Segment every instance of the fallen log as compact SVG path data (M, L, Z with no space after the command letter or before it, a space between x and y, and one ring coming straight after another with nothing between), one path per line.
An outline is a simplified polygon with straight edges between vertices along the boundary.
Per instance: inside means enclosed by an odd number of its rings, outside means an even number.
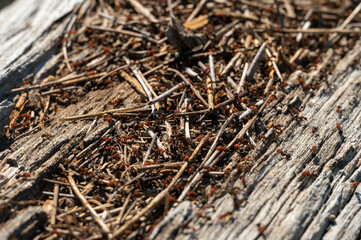
M118 19L107 15L119 2L69 0L60 2L18 1L0 13L1 26L0 37L7 40L0 48L0 124L2 129L7 125L1 137L0 158L0 235L8 238L57 237L63 234L69 237L103 239L106 233L109 238L196 239L359 239L361 226L360 215L360 108L361 75L358 60L361 55L361 41L345 40L349 49L330 48L318 51L319 59L312 50L299 49L293 56L284 56L257 34L264 33L297 33L301 31L284 29L271 31L248 28L253 18L261 25L263 12L253 15L221 9L202 16L203 21L215 17L223 24L206 43L185 31L187 37L177 36L176 27L171 28L175 50L163 39L155 38L149 31L166 29L168 19L163 12L190 13L188 26L211 28L191 21L205 6L209 11L222 3L201 1L192 11L172 7L172 3L159 15L147 9L148 3L132 1L123 8L135 15L135 19ZM75 47L71 47L70 29L83 17L88 25L81 27ZM232 6L271 10L259 3L230 1ZM334 27L317 31L322 33L353 34L359 31ZM304 9L285 0L287 12L278 13L293 16ZM202 134L212 139L200 150ZM207 93L214 95L209 105L198 99L206 98ZM244 48L233 42L242 33ZM127 54L137 60L124 62L122 54ZM353 19L334 11L348 23ZM229 78L216 74L225 68ZM203 48L192 53L192 47L203 44ZM90 19L101 26L96 26L86 17L88 6ZM293 61L301 65L299 70L294 70ZM143 19L152 19L148 28ZM189 59L197 67L185 65ZM312 61L313 67L301 62ZM90 38L99 37L98 44ZM88 46L93 46L92 51L86 51ZM91 210L91 216L82 206ZM187 44L184 39L194 39ZM220 50L208 49L209 45ZM172 148L173 141L179 145ZM315 30L302 32L310 34ZM64 36L70 37L61 42Z

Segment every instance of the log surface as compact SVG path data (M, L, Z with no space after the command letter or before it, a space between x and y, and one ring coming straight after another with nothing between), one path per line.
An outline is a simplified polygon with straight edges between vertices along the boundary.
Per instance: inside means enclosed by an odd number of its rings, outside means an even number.
M283 108L278 111L271 105L266 108L266 113L256 125L265 126L278 115L274 124L282 128L284 132L278 137L278 141L270 143L266 140L251 153L254 160L254 166L246 177L245 185L236 175L220 187L223 193L209 201L207 209L200 209L196 202L184 201L174 208L152 233L151 239L263 239L359 239L361 227L361 208L360 185L354 187L353 182L360 182L361 178L360 162L361 120L360 96L361 92L361 70L352 63L361 56L361 41L342 59L335 57L332 48L328 53L330 65L337 64L327 79L329 86L323 85L309 100L300 115L307 117L308 121L300 120L287 113L290 106L299 107L306 97L303 90L297 87L299 75L308 81L313 77L319 77L318 69L309 74L299 71L290 76L289 83L290 94L284 97L282 101ZM235 198L231 193L225 193L233 188L240 189ZM289 158L278 153L277 148L289 154ZM336 123L340 123L343 132L338 131ZM303 170L309 172L312 176L302 174ZM201 211L204 217L197 216L197 211ZM335 112L338 106L342 109L339 113ZM259 226L265 229L260 235ZM315 145L316 152L311 151ZM312 134L313 129L318 130Z
M40 0L33 0L23 1L19 0L0 11L0 40L2 44L0 46L0 109L12 109L13 105L4 99L7 91L18 86L22 79L30 74L36 73L35 79L39 79L49 72L52 66L45 66L55 54L56 47L59 43L61 37L70 19L70 13L84 0L66 0L62 1ZM6 119L3 113L0 113L0 128L4 129Z
M19 199L30 199L39 193L39 182L45 173L49 173L52 169L58 156L56 153L61 149L65 149L75 142L69 141L70 135L47 141L42 138L40 133L22 138L17 141L9 143L3 135L5 125L9 124L9 114L14 109L13 96L6 96L5 93L16 86L20 85L22 79L30 74L34 74L34 81L52 73L55 64L60 56L55 54L57 50L57 46L71 17L71 14L84 0L66 0L62 1L44 0L19 0L0 11L0 39L2 43L0 47L0 125L1 131L0 138L0 203L2 207L0 215L0 235L3 240L14 236L22 238L30 238L38 227L42 226L46 221L43 210L38 207L28 207L18 214L16 218L9 220L11 203L8 201ZM15 179L15 174L30 170L34 177L27 180ZM59 131L58 124L52 125Z
M269 105L254 127L265 128L271 121L284 130L275 142L267 142L268 136L252 153L253 167L247 175L245 183L240 180L236 170L232 172L226 182L220 186L217 194L209 200L207 208L201 210L204 217L197 216L200 204L186 200L180 203L169 212L167 216L153 231L150 239L257 239L261 238L280 239L359 239L361 226L360 185L354 186L353 182L361 182L360 163L361 120L360 113L361 70L353 63L361 57L361 42L357 42L354 48L342 59L330 49L328 53L329 59L322 59L335 68L327 78L328 84L322 84L308 101L306 92L298 87L297 78L302 75L307 82L320 75L320 68L311 73L297 72L290 77L288 89L290 94L276 96L284 107L280 109L275 108L276 102ZM59 163L72 149L80 144L87 145L96 139L110 127L108 123L102 121L90 135L86 133L92 121L59 122L58 119L68 116L99 112L108 108L104 103L120 95L126 105L137 95L128 83L115 83L114 88L89 93L78 105L70 105L51 116L51 122L45 129L5 144L0 150L0 206L12 206L12 201L28 199L41 194L42 179L51 174ZM7 99L4 93L19 84L26 75L33 72L39 80L52 70L59 55L55 55L55 47L69 21L71 12L82 0L55 1L51 0L28 0L17 2L0 13L0 38L3 43L0 48L0 124L8 124L8 115L13 107L12 99ZM19 226L25 218L9 218L10 212L4 208L0 215L0 235L10 236L20 230L14 226L12 233L5 232L10 223L15 225L14 220ZM306 106L300 114L309 120L301 120L290 113L289 107ZM40 208L28 207L19 214L29 213L28 217L44 215ZM31 177L17 179L16 175L31 171ZM276 149L284 150L290 157L279 154ZM337 129L336 123L341 123L342 133ZM268 135L275 135L275 131L269 130ZM335 112L338 106L342 109L340 113ZM45 132L53 137L42 137ZM11 15L15 8L18 15ZM305 171L309 172L311 176L301 173ZM265 229L260 234L260 226Z

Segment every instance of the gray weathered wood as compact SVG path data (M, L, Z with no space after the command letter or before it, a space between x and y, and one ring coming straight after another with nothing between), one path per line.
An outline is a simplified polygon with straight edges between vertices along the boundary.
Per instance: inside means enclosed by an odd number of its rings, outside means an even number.
M1 102L0 103L0 127L2 127L2 131L1 129L0 134L1 137L4 133L3 126L4 126L9 123L10 119L9 120L9 116L11 112L14 108L14 104L8 100L6 99Z
M56 46L59 42L64 30L70 19L70 13L85 0L66 0L62 1L40 0L18 0L0 12L0 39L1 43L0 48L0 97L5 92L18 85L20 80L30 73L37 72L42 68L55 53Z
M19 0L0 11L0 126L1 130L0 137L2 137L5 125L9 123L9 115L14 107L13 96L6 97L4 93L16 86L20 85L22 79L31 73L35 74L35 81L51 73L60 55L55 55L58 44L71 17L71 14L84 0L67 0L63 1L43 0ZM22 199L26 196L31 196L39 191L39 180L55 166L57 160L60 156L56 151L75 145L76 136L60 137L49 140L41 138L41 131L14 142L9 148L0 153L0 207L9 206L9 200ZM30 207L18 214L10 214L8 209L2 209L0 215L0 236L5 239L15 236L22 238L29 238L37 228L45 223L43 210L39 207L35 208ZM15 179L15 175L25 171L33 172L29 179ZM66 124L55 123L52 127L63 126L63 130L70 126ZM73 141L67 137L74 137ZM4 223L9 218L13 219ZM4 149L5 145L0 147ZM80 130L77 134L81 134Z
M40 205L36 207L30 207L18 213L14 219L8 221L1 229L0 239L29 239L33 238L36 232L34 231L45 223L47 217L45 212Z
M276 135L274 127L267 131L266 138L250 155L254 165L246 177L245 185L239 178L239 173L235 169L222 186L218 186L218 193L211 197L205 210L199 202L184 201L178 204L152 232L150 239L255 239L260 237L258 224L266 229L262 235L269 239L359 239L361 226L360 184L355 188L351 182L361 182L360 162L361 120L360 112L361 72L353 62L361 57L361 41L341 60L338 54L329 50L330 65L338 64L328 78L329 86L324 82L309 100L300 115L307 117L308 121L300 120L289 111L290 106L300 107L307 98L307 93L299 86L298 77L303 76L307 84L320 75L318 70L309 74L298 71L288 79L290 95L279 94L274 102L267 107L266 113L257 124L262 127L272 122L284 130L275 142L268 141L268 136ZM119 96L127 103L136 95L125 82L115 83L114 89L107 89L89 93L79 104L60 109L51 118L51 123L43 130L29 134L11 143L8 148L0 153L0 206L11 206L11 200L21 200L39 194L43 177L51 173L68 152L80 144L87 145L109 128L109 124L101 119L91 134L87 134L91 120L60 123L58 119L69 116L102 111L108 107L102 104L108 102ZM7 122L6 116L12 107L12 99L6 101L3 93L18 85L22 78L30 73L34 73L38 80L50 71L61 55L54 55L56 45L70 18L70 13L81 0L56 1L50 0L24 0L16 3L0 13L0 38L4 44L0 45L0 121ZM43 212L40 208L28 207L17 215L4 210L0 215L0 235L9 236L21 228L31 229L32 225L26 224L19 228L13 227L9 235L9 226L32 221L22 221L27 217L39 219ZM15 175L31 171L31 177L17 179ZM278 148L290 154L290 159L277 153ZM230 192L236 186L238 202ZM343 130L341 135L335 126L338 121L341 125ZM314 176L302 176L302 171L310 171ZM282 102L283 108L279 109L275 107L277 102ZM316 156L311 153L313 145L317 148ZM53 134L50 138L41 137L45 133ZM205 217L198 217L196 211L201 211ZM341 113L336 113L336 107L341 105ZM15 8L20 16L12 16ZM28 27L24 29L24 23L28 23ZM312 133L314 126L318 130ZM331 222L335 215L335 223Z
M197 202L181 203L171 211L165 219L154 229L151 239L254 239L260 238L259 225L265 228L263 236L268 239L359 239L361 227L360 185L353 187L353 181L360 182L361 178L360 162L361 116L360 96L361 92L361 70L352 66L353 60L361 58L361 42L359 41L356 45L337 65L328 78L330 88L324 83L309 101L300 115L308 118L308 121L298 120L288 113L288 105L299 106L306 97L305 93L298 85L298 76L302 75L306 81L312 81L307 76L318 77L318 73L308 75L299 71L294 73L288 81L291 94L283 97L283 108L280 115L272 104L266 110L267 114L261 120L265 126L279 116L275 123L283 129L283 133L279 136L278 141L259 145L250 156L254 162L252 169L245 177L246 183L235 177L222 186L222 191L236 187L240 188L237 196L238 200L246 199L238 209L231 194L223 195L219 198L215 197L208 202L209 207L204 210L199 209ZM339 56L330 49L331 66L339 60ZM281 149L292 156L288 158L275 151ZM343 130L341 135L335 126L338 121L341 125ZM312 156L312 146L318 147L316 157ZM314 176L302 176L302 171L310 171ZM198 217L195 211L201 211L205 218ZM184 211L185 204L189 210L186 218ZM175 222L174 219L186 219L186 222ZM341 107L341 113L336 113L337 105ZM265 136L274 134L271 128ZM230 213L220 220L219 215ZM318 129L313 135L312 132L314 126ZM335 224L331 221L335 216Z

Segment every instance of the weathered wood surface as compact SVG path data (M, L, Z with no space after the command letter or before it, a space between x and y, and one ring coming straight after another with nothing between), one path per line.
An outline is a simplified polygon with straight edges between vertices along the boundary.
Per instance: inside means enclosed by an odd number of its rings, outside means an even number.
M33 236L34 232L33 231L43 225L46 220L47 216L44 210L41 206L33 207L33 206L25 209L19 212L16 217L8 221L2 228L0 239L29 239Z
M272 121L284 130L276 142L267 142L267 139L255 149L251 156L254 166L246 177L245 185L237 176L237 172L233 172L227 182L220 187L224 193L209 200L209 208L199 209L196 202L184 201L174 208L153 232L151 239L301 239L359 239L361 228L361 211L360 185L354 188L353 183L361 180L360 162L361 120L360 94L361 88L361 69L355 61L361 57L361 41L341 60L334 50L329 49L330 65L338 64L327 79L329 86L324 82L309 100L300 115L307 117L308 121L293 118L289 110L291 106L299 107L306 98L304 92L298 86L298 74L310 82L312 77L321 77L317 70L309 74L296 72L289 80L290 95L284 96L282 102L283 108L277 110L272 103L266 110L267 114L255 125L262 128ZM235 187L240 189L235 199L228 191ZM275 151L280 149L289 154L289 158ZM342 133L337 130L336 122L341 123ZM310 172L313 176L302 175L303 170ZM200 210L204 216L200 218L195 214ZM260 234L258 226L264 227L264 233ZM316 154L312 154L312 146L317 147ZM337 106L341 106L341 112L336 112ZM269 130L266 137L275 133ZM317 128L316 132L312 134L312 128Z
M41 0L29 0L25 1L17 1L0 12L0 39L2 43L0 49L0 119L1 137L4 132L4 126L9 123L9 115L14 106L12 97L7 97L4 93L19 85L24 77L35 72L35 82L55 70L53 67L60 55L55 55L58 44L71 17L71 14L84 0L67 0L63 1ZM52 169L58 156L56 152L61 149L65 149L77 139L75 135L73 141L69 141L70 135L49 141L41 137L40 133L20 139L10 145L4 136L0 141L1 152L0 157L0 206L11 206L9 200L29 198L38 192L40 179ZM42 210L36 209L25 211L19 214L17 218L5 223L10 215L9 208L1 210L0 217L1 226L0 231L0 236L5 239L12 236L17 236L29 238L33 233L32 229L40 226L34 223L33 219L28 219L21 214L40 219L43 214ZM33 171L35 177L26 181L15 180L15 175L24 171ZM59 131L58 125L62 125L64 130L68 125L54 122L54 127ZM30 227L24 236L21 231L25 230L25 226ZM44 219L41 219L40 225L44 224ZM77 131L72 133L81 134Z
M22 79L31 73L37 73L36 79L43 77L54 65L54 63L44 67L52 57L56 60L55 50L65 29L71 18L70 14L84 0L64 0L66 1L37 0L21 1L19 0L8 6L0 12L0 40L2 44L0 46L0 109L7 109L6 112L12 109L13 105L4 99L4 93L19 85ZM2 130L6 121L6 114L0 113L0 126Z
M329 50L329 65L338 64L327 79L307 102L301 115L308 118L308 122L296 118L289 109L293 106L299 107L307 97L298 84L298 75L302 75L307 82L321 75L319 69L309 74L297 72L289 80L290 95L280 96L282 108L277 109L275 100L266 110L266 114L255 125L259 128L265 128L271 122L285 130L274 143L266 140L256 148L250 157L254 163L252 169L245 177L245 185L239 178L238 172L234 170L222 186L218 186L221 191L209 200L208 208L200 210L196 202L184 201L172 210L153 232L151 239L254 239L258 238L279 239L360 239L361 220L360 207L360 185L353 187L352 181L361 182L359 166L360 154L360 110L361 72L355 60L360 59L361 45L359 41L343 60L336 51ZM86 133L92 121L70 122L62 122L56 121L62 117L102 111L108 107L102 104L118 96L128 103L137 95L126 82L116 84L114 88L90 93L78 105L71 105L51 116L51 123L43 130L23 137L3 147L0 153L0 206L11 206L13 200L23 200L40 195L44 177L51 174L70 150L81 144L86 145L98 137L110 127L107 122L100 122L90 136ZM23 9L18 17L9 15L11 8L0 14L0 37L6 43L0 46L0 100L6 107L0 106L0 120L3 115L5 123L9 110L9 101L5 100L4 92L18 85L22 78L31 73L35 73L38 79L46 75L61 55L55 55L55 46L70 18L70 13L79 1L28 0L27 4L32 7L21 6L25 1L20 1L10 7ZM0 214L0 235L4 233L10 223L17 222L18 217L9 220L10 212L5 209ZM24 172L32 172L32 177L16 179L15 176ZM265 136L280 134L272 127ZM290 155L289 159L275 151L281 149ZM42 211L29 206L22 214L34 211ZM338 121L343 130L341 135L335 126ZM302 171L309 171L313 176L301 175ZM260 236L258 225L266 229ZM196 211L201 211L205 217L197 217ZM45 133L53 134L50 138L41 137ZM231 193L234 187L237 193L236 199ZM39 6L47 6L46 10L38 11ZM316 155L312 154L312 146L316 146ZM24 22L29 22L29 28L24 28ZM341 107L340 113L336 113L337 106ZM331 223L334 214L336 223ZM316 132L312 134L312 128L317 128ZM12 31L2 30L11 27ZM13 233L19 230L15 227Z

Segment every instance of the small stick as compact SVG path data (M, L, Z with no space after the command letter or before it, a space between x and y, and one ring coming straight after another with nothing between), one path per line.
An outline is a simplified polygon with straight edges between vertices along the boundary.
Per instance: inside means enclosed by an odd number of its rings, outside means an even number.
M107 73L98 73L100 74L96 74L88 76L78 78L71 80L69 80L61 82L61 85L66 86L75 84L83 82L87 80L96 78L101 77ZM53 82L46 83L42 85L40 85L40 87L44 87L48 85L52 85L59 84L58 80Z
M243 52L238 52L230 61L227 65L223 70L221 73L221 75L225 75L228 74L228 73L234 65L235 63L240 57L242 53Z
M309 9L306 14L303 21L304 22L302 28L303 29L309 29L309 28L311 25L311 21L309 21L309 19L313 13L313 9ZM296 39L297 42L300 42L302 39L303 34L302 33L298 33Z
M189 162L193 161L196 156L206 141L209 137L210 133L208 133L202 140L198 145L187 162L184 163L182 167L178 172L169 185L160 193L144 208L140 211L128 221L124 223L121 227L115 230L113 234L108 238L112 239L119 238L119 237L124 231L130 227L135 223L142 217L147 215L148 214L154 209L162 202L164 198L169 192L178 180L183 174L187 167L189 163Z
M254 32L259 32L264 33L262 32L285 33L298 33L317 34L328 34L330 33L347 35L357 33L361 33L361 30L358 28L352 29L348 29L328 28L313 28L305 29L287 28L282 28L278 30L276 29L253 29Z
M145 76L149 75L151 73L163 67L165 65L161 64L160 65L151 69L143 74Z
M70 72L73 72L74 70L71 65L70 65L67 51L66 42L67 41L65 41L62 46L62 50L63 52L64 58L66 65Z
M180 129L183 130L184 130L185 136L186 138L190 140L191 139L189 125L189 117L184 117L184 115L181 119L180 124ZM183 103L182 105L182 110L183 108L185 109L180 111L183 113L183 112L187 112L188 102L188 98L185 98ZM182 96L183 97L185 94ZM181 99L180 102L182 101Z
M211 155L216 148L218 141L221 136L224 132L229 123L233 120L234 116L234 114L232 114L223 124L218 132L217 136L216 137L213 141L213 143L210 148L207 154L206 155L205 160L207 160Z
M227 76L227 82L233 87L231 88L237 89L237 92L239 87L230 76Z
M165 98L169 96L174 92L181 88L182 86L182 84L177 84L177 85L168 90L157 97L148 102L149 106L151 104L153 104L160 101Z
M70 184L66 182L62 182L50 179L44 178L42 179L47 182L56 184L61 185L70 186Z
M172 0L167 0L168 6L170 17L174 17L172 18L176 17L174 16L173 7L171 1Z
M173 137L173 133L171 123L170 125L169 121L165 121L166 129L167 133L169 138L172 138Z
M143 127L152 138L156 135L155 134L148 126L144 125ZM162 150L166 150L166 149L163 145L161 141L160 141L158 137L156 137L156 144L158 147L159 148L164 149ZM164 151L163 153L163 156L166 158L170 157L168 155L168 153L167 155Z
M60 198L61 197L76 198L76 196L72 194L59 193ZM43 191L42 194L52 196L54 196L54 193L52 192L47 191ZM86 196L87 199L91 199L93 197L90 197Z
M270 91L273 84L274 79L272 78L270 78L268 82L264 91L264 95L267 96L269 92Z
M120 20L119 19L102 12L99 12L99 15L104 18L106 18L115 22L121 25L125 25L128 28L132 29L132 30L140 33L146 38L152 38L152 34L148 32L133 25L127 24L127 23ZM158 39L160 39L157 36L155 37Z
M138 105L139 106L133 107L129 107L114 109L101 112L97 113L80 115L76 116L66 117L59 120L64 121L69 121L80 120L84 119L97 117L102 116L108 114L121 112L119 113L125 115L130 114L131 116L131 113L136 112L148 111L152 110L148 108L144 108L145 105L142 107Z
M15 137L13 141L15 141L33 132L37 131L40 127L39 125L35 127L34 128Z
M360 12L361 8L361 3L359 3L359 4L346 19L340 26L335 29L340 30L345 30L344 28L351 22L356 15ZM337 32L335 31L330 37L326 44L326 46L331 46L337 39ZM360 29L359 30L358 28L359 32L361 32Z
M157 138L158 134L159 133L155 133L152 138L152 140L148 149L145 157L143 161L143 166L145 163L145 161L146 163L150 155L152 149Z
M166 217L168 213L170 204L169 197L169 195L170 197L169 192L165 194L164 199L165 203L164 206L165 204L164 208L163 217Z
M220 38L218 37L222 36L232 28L238 24L238 22L239 24L241 20L239 19L237 19L225 26L215 33L216 38Z
M128 0L135 10L139 13L143 15L147 18L153 23L158 23L159 21L159 20L155 18L153 14L151 13L149 9L145 8L141 3L135 0Z
M41 120L46 114L49 108L50 104L50 96L47 96L46 99L46 103L43 111L40 115Z
M62 213L57 216L58 219L60 219L65 216L71 214L85 210L84 209L83 207L79 207L74 209L73 209L69 211ZM94 210L98 210L102 209L106 207L113 207L113 204L107 203L104 204L99 206L94 207Z
M209 112L209 109L205 110L196 111L188 112L184 112L178 113L174 116L182 117L185 116L198 115L203 114Z
M245 107L246 111L242 113L239 117L239 120L241 120L251 114L253 111L252 109ZM256 107L260 107L264 102L264 100L259 100L255 105Z
M188 22L192 21L194 18L199 12L207 1L208 0L201 0L198 4L196 8L194 8L194 9L185 22L187 23Z
M190 140L191 140L190 125L189 121L189 117L187 115L185 118L185 137Z
M245 20L247 20L246 23L248 22L251 24L250 20L251 21L255 21L259 22L260 20L257 16L249 14L249 12L247 13L246 11L244 14L239 12L239 11L226 10L224 9L215 8L212 12L212 14L216 15L221 14L232 17L233 18L237 18ZM250 24L245 24L248 25Z
M153 61L160 57L164 56L168 54L168 51L163 51L165 52L161 52L148 57L143 58L138 60L139 63L143 63ZM166 61L162 64L165 65L166 65ZM159 44L158 42L157 44Z
M24 200L20 201L10 200L7 202L14 205L38 205L43 204L43 201L39 200Z
M96 81L99 82L97 83L102 82L102 80L119 71L126 68L128 66L126 65L122 66L121 66L111 71L103 76L98 80Z
M271 59L271 62L277 75L280 79L282 82L283 80L283 78L279 69L273 56L272 57L272 53L271 53L269 48L266 48L266 52L267 56Z
M95 118L89 127L86 133L87 136L95 127L97 123L97 118L96 120Z
M207 67L205 66L203 62L199 61L198 62L198 66L202 68L203 71L206 71Z
M130 66L130 67L137 79L141 85L143 89L146 93L150 102L151 101L153 100L152 94L146 83L142 77L137 70L135 66ZM157 115L156 114L155 108L154 104L151 104L152 112L153 116ZM130 61L128 58L124 57L123 57L127 64L129 65Z
M210 52L202 52L198 53L192 52L188 54L185 54L186 56L191 55L190 58L193 59L197 58L204 57L211 55L213 56L221 54L223 52L220 50L216 50L218 51ZM238 49L233 52L244 51L244 49L242 48L240 49ZM211 41L210 39L209 41Z
M70 174L68 177L69 184L70 182L71 187L76 195L81 201L84 206L88 209L90 213L93 218L98 224L104 233L109 234L110 234L110 230L109 228L102 220L98 215L94 209L89 203L86 199L81 193L74 180L72 176Z
M60 93L67 90L72 90L82 88L79 86L69 86L71 87L67 87L62 89L55 89L44 92L41 93L41 96L44 96L56 93Z
M155 98L159 96L155 93L155 92L152 87L148 82L142 73L136 66L132 66L135 70L133 71L137 72L135 73L139 75L147 86L150 91ZM157 108L159 108L159 103L158 106ZM156 105L157 107L157 104Z
M125 211L126 208L130 200L131 194L128 194L128 195L119 214L116 221L116 225L118 225L121 221L124 215Z
M217 177L218 176L223 176L226 174L222 171L208 171L210 172L206 171L203 173L206 173L208 175Z
M124 22L115 17L109 15L103 12L99 12L98 14L100 14L98 15L104 18L106 18L115 22L122 25L126 25L126 22Z
M207 77L206 79L207 89L207 93L209 109L210 110L212 111L214 108L214 99L212 85L212 81L210 77Z
M256 145L255 141L254 141L249 133L249 131L246 131L246 134L250 141L250 142L253 146L254 148Z
M239 83L239 88L237 89L237 93L241 93L239 92L244 91L244 87L247 75L248 68L249 64L246 62L244 66L243 72L241 78L240 82Z
M51 215L50 224L54 226L56 223L56 216L58 203L59 195L59 184L56 183L54 186L54 191L53 206Z
M118 33L130 36L139 38L143 38L143 34L134 32L128 30L118 29L105 28L100 26L94 26L90 25L86 27L93 30L104 31ZM148 37L148 40L155 43L158 43L158 40L151 38Z
M138 202L138 200L135 200L127 210L126 212L120 221L120 223L123 223L124 221L127 217L133 210ZM117 225L119 225L118 223Z
M249 48L251 44L253 39L251 34L247 34L245 41L245 48L248 49Z
M304 50L303 48L299 48L296 52L290 59L289 61L291 64L297 60L304 51Z
M212 80L212 86L210 86L214 89L216 89L217 85L216 87L216 78L214 64L213 56L211 55L209 55L209 62L210 72L210 76Z
M164 168L169 168L174 169L174 168L176 169L181 166L184 162L173 162L169 163L153 164L152 165L140 166L135 169L142 171L143 170L153 169Z
M175 73L180 77L181 77L184 82L188 85L189 85L191 89L202 103L208 108L209 108L209 107L208 103L204 100L199 91L191 84L187 78L185 78L183 74L182 74L177 70L172 68L168 68L167 70Z
M27 87L17 88L13 89L9 92L7 94L17 93L18 92L27 91L35 89L44 88L50 86L57 85L59 84L64 86L71 85L77 83L83 82L83 81L100 77L106 74L107 73L101 73L97 74L88 76L73 78L69 79L70 78L65 78L54 81L48 82L44 84L35 85Z
M187 67L186 66L185 72L189 75L193 77L197 77L198 78L199 77L198 73L192 70L191 68Z
M68 235L73 237L73 239L77 239L80 237L78 237L81 233L81 231L75 231L74 229L70 230L61 229L59 228L55 228L45 227L45 230L49 232L51 232L55 231L59 234L64 235ZM45 239L47 240L56 239L56 238L58 235L56 234L54 234ZM94 239L100 239L101 235L94 235L92 236L92 240ZM95 238L93 237L95 236Z
M260 62L263 58L265 54L266 44L267 43L263 43L259 49L250 66L248 71L247 72L247 80L252 80L254 75L255 74L257 69Z

